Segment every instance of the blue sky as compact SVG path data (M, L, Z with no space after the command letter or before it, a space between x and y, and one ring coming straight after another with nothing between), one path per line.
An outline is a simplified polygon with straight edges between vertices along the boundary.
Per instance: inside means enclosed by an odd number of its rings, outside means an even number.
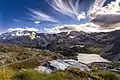
M82 19L79 21L74 19L67 15L63 14L62 14L54 9L44 0L0 0L0 30L6 30L10 28L17 28L32 27L41 29L42 28L46 28L44 27L48 28L53 27L58 25L62 25L66 24L64 25L75 24L81 24L85 23L89 21L89 18ZM32 14L30 10L31 9L37 11L39 11L46 14L50 16L56 20L58 21L56 22L46 21L39 19L41 20L33 19L33 17L28 14ZM89 10L89 6L95 1L93 0L79 0L79 8L80 6L79 10L82 12L87 12ZM105 4L109 3L112 0L106 0L106 3ZM36 25L35 21L39 21L39 25L38 22ZM48 0L51 1L53 0Z

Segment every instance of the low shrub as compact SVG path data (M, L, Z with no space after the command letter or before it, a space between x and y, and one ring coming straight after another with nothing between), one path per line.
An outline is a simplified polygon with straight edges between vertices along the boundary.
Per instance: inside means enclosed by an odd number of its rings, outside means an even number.
M66 76L68 75L62 72L59 72L58 74L58 72L53 74L41 73L38 72L34 70L23 70L25 71L20 71L15 73L12 78L14 80L68 80Z
M0 44L0 52L13 52L22 53L27 51L24 47L15 45L9 44Z
M39 80L41 78L38 79L39 76L36 75L40 73L35 72L37 71L31 70L23 70L21 71L15 72L12 78L14 80Z
M39 64L37 58L30 58L32 59L28 59L16 62L12 63L7 65L7 67L11 68L15 70L27 69L31 69L36 68Z
M72 75L75 75L81 77L79 78L87 79L88 80L89 78L93 80L104 80L102 78L96 75L92 75L92 74L88 72L82 71L80 69L76 68L69 68L66 70L70 73L68 74L72 73Z

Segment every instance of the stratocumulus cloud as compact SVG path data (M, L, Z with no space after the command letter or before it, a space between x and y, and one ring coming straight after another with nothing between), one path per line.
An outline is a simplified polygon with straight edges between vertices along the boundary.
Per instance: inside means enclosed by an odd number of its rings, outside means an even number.
M110 28L115 29L117 28L117 30L120 26L119 22L120 24L120 0L115 0L117 1L112 1L112 2L103 7L100 7L100 5L96 5L96 3L92 6L95 6L90 10L91 18L92 19L91 22L92 22L99 25L102 29L110 29L108 28L112 29ZM103 0L102 4L104 2ZM119 24L119 26L115 26L118 25Z
M57 23L59 23L57 20L50 16L40 11L35 11L37 10L31 9L29 8L30 13L29 14L32 18L32 20L41 21L47 21Z
M50 6L51 6L57 11L72 18L76 20L86 19L84 18L86 18L86 14L84 12L80 12L79 9L80 8L79 5L80 5L79 2L81 0L74 0L76 2L72 2L74 1L72 0L46 0ZM51 3L51 1L52 1L52 2Z
M113 1L109 4L107 4L107 5L103 7L98 4L100 2L98 1L102 1L101 4L102 6L104 2L104 0L96 0L95 4L93 4L93 7L89 10L91 11L89 11L91 16L90 17L94 19L95 19L99 17L99 18L102 17L103 14L103 18L105 16L109 16L110 18L110 15L112 19L112 15L114 17L114 16L118 16L119 19L120 15L120 0ZM112 20L114 21L116 19ZM116 17L115 18L118 20ZM98 3L97 4L97 2L98 2ZM106 19L107 19L107 18L106 17Z
M83 31L88 33L95 32L109 32L117 30L119 30L120 28L119 26L120 24L112 25L113 26L116 28L102 28L100 26L93 23L85 23L87 24L73 25L67 25L61 26L57 26L53 28L46 28L45 27L44 32L49 33L56 33L65 32L78 31ZM116 27L116 26L117 26L118 27Z

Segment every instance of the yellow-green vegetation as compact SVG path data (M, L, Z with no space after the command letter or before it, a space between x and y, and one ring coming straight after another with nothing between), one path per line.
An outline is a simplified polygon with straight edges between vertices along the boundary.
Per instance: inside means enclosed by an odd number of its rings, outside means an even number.
M1 68L0 71L0 80L86 80L90 79L95 80L120 80L120 76L117 75L117 74L110 72L101 71L95 72L90 72L92 73L88 72L82 71L80 69L74 68L69 68L65 70L59 70L54 73L41 73L34 70L28 69L19 70L18 72L18 70L16 71L11 70L7 68Z
M103 46L101 45L96 44L94 45L90 45L86 47L86 51L84 52L91 54L100 54L103 48Z
M13 70L6 68L2 67L1 69L0 67L0 80L12 80L11 77L12 77L14 73Z
M120 62L118 61L115 62L115 61L110 64L114 67L120 68Z
M25 68L23 69L33 68L37 67L41 63L48 60L54 60L52 59L62 58L63 56L57 54L48 50L43 50L31 48L25 48L20 46L9 44L0 44L0 66L5 66L15 69L20 69Z
M80 78L82 78L86 80L89 78L95 80L103 80L102 77L97 76L92 74L92 71L91 73L83 71L79 70L81 69L75 68L70 68L66 70L73 75L80 76Z
M101 71L95 72L92 74L100 77L104 80L120 80L120 76L119 75L112 72L105 71L99 70Z
M0 52L12 52L23 53L27 51L24 47L15 45L7 44L0 44Z
M28 69L33 69L37 67L39 65L38 60L37 58L32 58L28 59L16 62L6 65L6 67L7 67L11 68L15 70Z

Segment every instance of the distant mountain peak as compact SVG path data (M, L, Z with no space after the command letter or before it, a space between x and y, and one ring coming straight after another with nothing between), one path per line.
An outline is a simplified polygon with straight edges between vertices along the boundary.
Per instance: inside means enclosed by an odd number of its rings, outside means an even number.
M32 39L36 38L36 34L39 29L31 28L14 28L16 29L10 28L12 29L8 29L8 32L1 34L0 37L1 38L4 40L13 38L14 37L27 36L31 38Z
M9 32L16 31L22 32L23 31L27 31L38 32L40 30L36 28L29 28L25 27L27 28L12 28L8 29Z

